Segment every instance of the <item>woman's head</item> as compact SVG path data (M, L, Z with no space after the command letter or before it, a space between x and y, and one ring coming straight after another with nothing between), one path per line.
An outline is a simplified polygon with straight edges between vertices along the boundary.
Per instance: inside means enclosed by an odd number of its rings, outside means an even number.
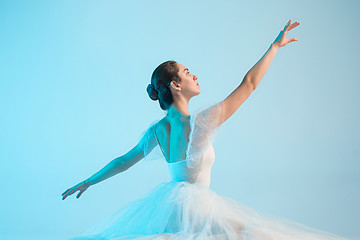
M164 110L168 110L173 102L180 98L186 98L188 101L192 97L199 94L200 92L199 86L197 82L197 76L190 74L189 70L182 65L174 61L166 61L158 66L154 71L151 78L151 84L147 85L147 90L149 97L153 100L159 100L160 107Z

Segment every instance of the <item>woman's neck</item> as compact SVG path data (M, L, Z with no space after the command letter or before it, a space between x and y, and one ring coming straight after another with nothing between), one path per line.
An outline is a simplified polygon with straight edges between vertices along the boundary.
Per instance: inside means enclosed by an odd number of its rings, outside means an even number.
M168 110L168 111L167 115L171 117L190 117L190 115L188 109L188 101L177 101L173 103Z

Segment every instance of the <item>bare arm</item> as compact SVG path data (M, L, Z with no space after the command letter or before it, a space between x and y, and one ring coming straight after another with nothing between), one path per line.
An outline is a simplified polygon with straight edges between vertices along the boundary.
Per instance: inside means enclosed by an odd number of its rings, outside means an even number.
M137 145L130 150L130 151L125 154L121 156L116 158L110 162L104 167L96 173L84 181L89 186L93 185L109 178L128 169L139 161L144 157L143 151L137 147Z
M151 125L147 130L141 139L138 144L125 154L121 156L114 159L110 162L104 167L100 170L87 179L68 189L62 194L63 200L67 197L78 191L80 191L77 196L78 199L85 190L90 186L100 182L113 176L128 169L142 159L154 149L157 144L155 137L154 133L155 134L154 130L156 125Z
M298 21L292 24L291 23L291 19L285 26L283 32L282 30L266 52L258 62L248 71L240 85L226 98L222 102L223 110L219 122L219 126L230 117L251 94L256 88L263 77L267 71L273 60L279 48L284 46L290 42L297 41L296 38L286 39L286 33L293 28L299 25Z
M246 76L249 80L252 85L254 90L255 90L261 80L267 71L273 60L279 48L278 45L272 44L271 44L269 48L259 61L247 72Z
M79 183L73 187L66 190L62 195L62 200L78 191L80 191L77 196L78 199L87 189L90 186L100 182L126 170L142 159L145 155L144 156L144 151L140 148L138 144L125 154L121 156L116 158L110 162L104 167L100 170L87 179Z

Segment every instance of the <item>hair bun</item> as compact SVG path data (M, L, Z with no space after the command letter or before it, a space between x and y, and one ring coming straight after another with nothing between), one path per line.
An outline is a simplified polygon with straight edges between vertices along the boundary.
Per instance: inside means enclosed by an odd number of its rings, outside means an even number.
M154 101L159 99L158 94L159 93L155 90L154 85L150 84L147 87L147 91L149 96L153 101L154 99Z

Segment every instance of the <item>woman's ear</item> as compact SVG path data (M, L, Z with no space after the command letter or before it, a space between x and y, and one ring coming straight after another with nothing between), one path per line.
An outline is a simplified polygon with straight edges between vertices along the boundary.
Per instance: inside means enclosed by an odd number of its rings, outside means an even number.
M170 83L170 87L174 89L172 90L181 91L181 87L179 83L175 81L171 81Z

